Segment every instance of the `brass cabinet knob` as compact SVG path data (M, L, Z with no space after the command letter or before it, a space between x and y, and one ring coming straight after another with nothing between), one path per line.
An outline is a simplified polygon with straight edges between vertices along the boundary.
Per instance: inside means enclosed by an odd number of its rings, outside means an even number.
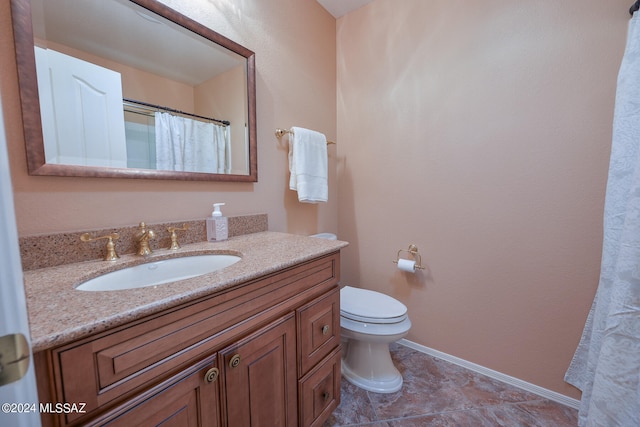
M209 369L205 374L204 378L205 382L210 383L214 382L218 379L219 372L218 368L213 368Z
M232 368L239 366L241 359L240 355L239 354L235 354L230 360L229 362L229 366Z
M322 333L323 335L327 335L329 333L330 329L329 325L324 325L322 328Z
M330 396L330 393L325 391L325 392L322 393L322 398L324 403L325 403L329 400Z

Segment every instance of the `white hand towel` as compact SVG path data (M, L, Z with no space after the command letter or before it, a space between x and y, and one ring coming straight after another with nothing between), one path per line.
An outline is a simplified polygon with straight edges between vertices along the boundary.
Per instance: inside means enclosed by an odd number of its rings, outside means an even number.
M289 139L289 145L290 189L298 191L298 201L308 203L326 202L328 198L328 175L327 142L324 134L308 129L292 127L293 134Z

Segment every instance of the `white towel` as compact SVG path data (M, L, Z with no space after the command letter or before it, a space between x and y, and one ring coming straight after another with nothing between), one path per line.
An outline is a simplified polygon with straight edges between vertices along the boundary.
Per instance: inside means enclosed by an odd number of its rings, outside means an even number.
M328 179L327 142L324 134L303 128L291 127L293 134L289 139L289 145L290 189L298 191L298 201L308 203L326 202L328 198Z

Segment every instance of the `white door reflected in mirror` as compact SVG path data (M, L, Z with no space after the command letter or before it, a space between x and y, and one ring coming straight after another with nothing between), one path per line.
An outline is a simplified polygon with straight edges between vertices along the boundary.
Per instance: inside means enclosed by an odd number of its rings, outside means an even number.
M36 65L42 118L46 163L88 166L127 167L127 153L122 102L122 85L120 73L50 49L45 49L35 46Z

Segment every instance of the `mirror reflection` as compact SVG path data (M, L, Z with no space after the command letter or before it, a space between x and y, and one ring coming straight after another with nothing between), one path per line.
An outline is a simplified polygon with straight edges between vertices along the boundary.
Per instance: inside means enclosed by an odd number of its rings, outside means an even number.
M152 1L106 0L31 0L36 70L45 162L49 165L65 165L92 168L136 169L148 170L143 177L155 177L152 171L159 171L162 178L173 176L164 171L176 171L180 179L209 179L205 178L187 178L185 173L255 176L255 159L250 159L254 146L250 107L255 95L248 59L253 53L167 8ZM206 38L187 28L194 25L203 28L235 49L227 49L210 37ZM171 20L151 11L149 7L165 12Z

